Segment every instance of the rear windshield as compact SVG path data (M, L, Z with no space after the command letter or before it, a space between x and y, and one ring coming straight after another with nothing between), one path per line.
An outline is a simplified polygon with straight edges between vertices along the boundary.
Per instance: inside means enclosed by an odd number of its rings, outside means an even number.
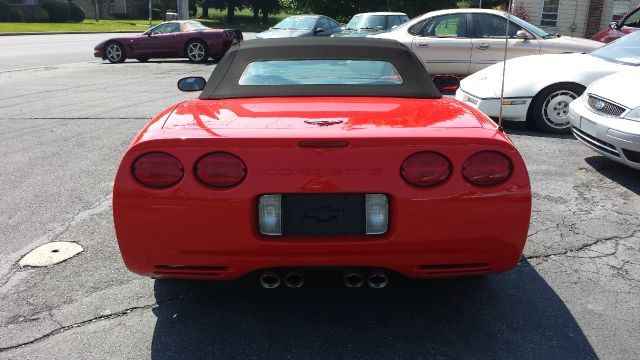
M347 60L325 59L323 60L268 60L249 63L244 70L238 82L239 85L332 85L401 85L403 81L396 69L390 62L374 60Z

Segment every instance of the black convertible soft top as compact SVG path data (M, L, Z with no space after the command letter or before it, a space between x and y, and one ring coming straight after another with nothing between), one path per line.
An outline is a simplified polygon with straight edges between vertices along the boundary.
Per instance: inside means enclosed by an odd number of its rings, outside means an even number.
M220 61L214 70L201 94L199 99L217 99L267 97L324 96L357 96L423 98L438 98L442 96L433 83L421 61L409 48L394 40L367 38L283 38L244 41L232 47ZM387 61L393 65L403 80L402 85L302 85L298 84L273 86L269 85L238 85L239 79L249 63L268 60L370 60Z

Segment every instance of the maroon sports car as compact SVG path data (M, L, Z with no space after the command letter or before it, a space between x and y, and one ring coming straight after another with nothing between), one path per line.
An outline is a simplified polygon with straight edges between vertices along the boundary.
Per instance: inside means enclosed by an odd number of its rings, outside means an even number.
M188 58L190 61L200 63L205 61L210 57L215 59L223 56L229 48L243 40L243 34L238 30L211 29L196 21L185 20L165 22L149 29L142 34L131 36L124 36L110 39L100 43L94 49L94 56L113 63L122 63L128 58L134 58L141 62L145 62L151 58Z
M591 38L593 40L608 43L621 37L640 29L640 6L638 6L634 9L633 9L623 16L618 20L612 22L609 27L599 32Z

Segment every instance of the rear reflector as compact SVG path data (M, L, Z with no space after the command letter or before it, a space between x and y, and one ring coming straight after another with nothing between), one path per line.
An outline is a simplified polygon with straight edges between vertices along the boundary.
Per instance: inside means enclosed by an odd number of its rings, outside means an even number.
M161 152L151 152L138 157L133 165L132 171L135 178L143 184L155 188L162 188L174 185L182 179L184 172L182 163L176 158L169 154Z
M377 235L386 233L388 226L388 203L387 196L383 194L366 194L365 197L366 221L366 234L371 235Z
M264 195L259 198L259 223L260 233L264 235L282 235L282 227L281 194L273 194L271 195Z
M204 156L195 164L195 173L198 179L204 183L213 187L224 188L235 186L244 180L247 171L244 162L239 158L233 154L222 152L216 152Z
M419 152L408 157L403 163L401 167L401 175L406 182L415 186L428 187L437 185L447 180L451 172L451 165L448 159L439 153L433 152Z
M507 180L511 174L513 169L511 161L504 155L495 151L483 151L475 154L468 158L463 164L462 171L464 178L469 182L476 185L485 186L497 185Z

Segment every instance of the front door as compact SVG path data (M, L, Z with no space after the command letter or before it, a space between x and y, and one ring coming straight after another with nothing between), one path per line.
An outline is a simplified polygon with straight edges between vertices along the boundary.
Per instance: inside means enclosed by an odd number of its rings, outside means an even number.
M468 35L467 18L466 14L449 14L435 17L428 20L423 27L415 30L411 46L413 50L422 60L427 70L431 74L449 74L463 76L468 75L471 50L471 40Z
M473 73L493 64L503 61L505 56L505 46L506 26L507 22L506 18L497 15L480 13L475 13L471 15L473 20L473 34L470 67L470 73ZM520 30L525 30L517 24L510 22L509 27L509 35L507 53L507 59L517 57L529 55L535 55L540 53L540 45L537 39L533 35L527 32L531 38L525 39L520 39L516 38L516 33Z
M147 33L146 33L133 41L133 46L136 56L144 56L148 57L161 56L166 56L167 54L175 52L175 44L180 28L180 24L176 22L169 22L157 26Z

